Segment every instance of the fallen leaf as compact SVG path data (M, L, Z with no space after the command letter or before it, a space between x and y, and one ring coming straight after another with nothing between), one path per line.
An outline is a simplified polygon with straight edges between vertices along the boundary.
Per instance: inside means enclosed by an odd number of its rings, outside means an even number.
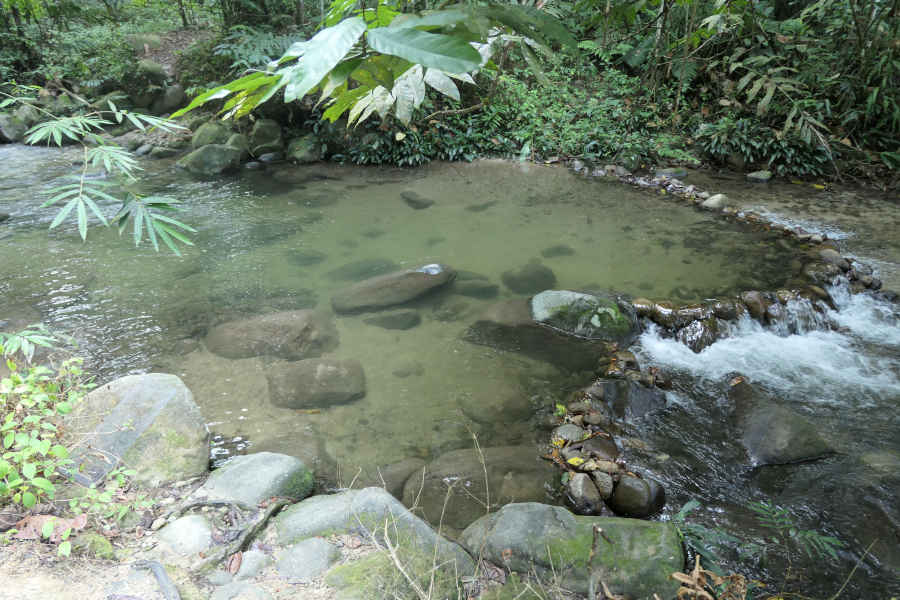
M232 554L227 563L226 571L233 575L238 572L242 563L242 553L243 552L239 551L233 554Z
M68 530L77 531L83 529L87 523L87 514L82 514L70 519L61 518L56 516L43 514L44 515L31 515L24 518L17 522L15 527L18 531L12 538L23 540L43 539L41 532L47 523L52 523L53 529L47 540L53 543L59 543L62 539L63 534Z

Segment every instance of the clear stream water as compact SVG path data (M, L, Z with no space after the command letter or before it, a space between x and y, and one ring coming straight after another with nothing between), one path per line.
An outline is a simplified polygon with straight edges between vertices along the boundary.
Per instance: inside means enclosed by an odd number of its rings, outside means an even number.
M87 245L80 242L72 224L46 232L55 210L40 207L48 189L74 173L78 152L0 145L0 210L13 216L0 226L0 317L10 329L38 321L73 337L100 381L153 370L177 373L189 385L215 433L258 450L282 451L316 461L321 474L340 484L357 472L415 457L430 460L449 450L470 447L473 432L484 446L536 444L547 437L531 414L544 414L587 379L523 357L462 341L461 334L493 302L515 296L501 281L502 274L537 260L554 271L559 289L610 289L636 296L690 301L752 289L775 289L791 279L801 267L784 241L624 186L583 180L562 169L487 160L470 164L438 164L415 170L322 166L281 168L200 182L176 170L171 161L150 161L135 191L173 196L184 203L181 219L200 230L182 258L133 246L114 231L92 227ZM900 395L900 327L895 306L837 293L842 309L826 317L836 329L813 327L791 333L767 331L750 323L738 324L731 336L697 355L649 330L637 346L643 364L655 364L677 375L666 414L640 426L641 440L624 449L630 464L640 465L664 480L672 508L695 496L706 507L695 518L754 536L762 534L744 507L747 500L769 498L790 506L806 525L850 539L840 565L803 566L825 595L836 587L873 532L864 522L882 502L889 527L879 528L888 539L899 531L896 500L899 447L897 406ZM336 317L341 344L332 355L363 362L368 391L362 400L312 413L275 408L269 401L265 373L269 358L227 360L205 350L201 342L207 329L217 323L261 313L302 308L330 309L330 295L353 280L339 269L364 261L371 268L407 268L437 262L480 274L499 287L496 299L459 296L452 287L414 303L424 321L409 331L391 331L363 323L368 314ZM838 457L814 465L753 471L746 464L724 423L723 386L726 375L739 370L817 422L840 450ZM877 594L897 584L889 569L900 564L896 550L866 560L856 591ZM816 487L829 477L860 491L827 502ZM400 197L410 191L435 201L430 208L415 211ZM754 569L777 578L780 562L753 565ZM567 254L547 257L541 253L562 244Z

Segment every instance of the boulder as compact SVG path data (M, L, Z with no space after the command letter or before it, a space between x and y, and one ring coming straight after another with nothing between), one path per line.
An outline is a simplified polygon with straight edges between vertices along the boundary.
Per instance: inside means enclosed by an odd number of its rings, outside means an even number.
M13 115L23 122L27 128L29 128L45 120L46 116L41 113L37 108L29 104L20 104L13 113ZM108 109L108 106L104 105L104 109Z
M635 339L639 332L636 316L630 302L622 301L613 296L598 294L587 294L563 290L547 290L534 296L531 301L532 316L534 321L571 335L589 339L599 339L625 346Z
M575 371L596 369L599 360L614 351L609 342L602 339L587 339L567 334L537 322L533 319L530 301L526 298L517 298L499 302L488 307L467 330L463 336L466 341L512 352L519 352L536 359L548 362L567 370Z
M772 172L767 170L761 170L746 174L746 179L751 182L756 183L765 183L769 182L772 178Z
M223 144L209 144L194 150L178 161L177 165L195 175L211 177L238 168L240 163L240 150Z
M809 461L824 457L833 453L833 449L809 420L790 409L776 404L751 384L743 381L729 389L729 400L734 408L734 418L740 433L740 440L747 452L752 466L778 465Z
M307 164L317 162L321 159L321 144L314 134L307 134L307 135L291 140L287 147L286 158L291 161L298 164Z
M16 143L22 141L28 128L24 121L18 117L10 113L0 113L0 142L5 143Z
M367 488L360 490L349 490L338 494L314 496L287 508L276 516L265 530L265 542L280 545L292 544L315 536L345 533L356 533L364 537L383 534L385 523L389 523L389 531L399 537L405 543L430 556L436 551L440 562L448 562L452 571L454 566L460 575L473 573L474 563L468 553L459 545L441 537L426 523L411 512L385 490L380 488Z
M256 121L249 135L249 140L251 153L255 156L260 156L271 153L280 152L283 150L283 142L282 138L281 127L278 122L270 119L261 119Z
M359 487L382 487L397 499L402 499L404 486L407 480L414 474L420 474L426 463L421 458L410 457L389 465L363 469L357 478L356 483Z
M182 106L186 102L187 98L184 88L181 84L176 83L170 86L166 87L162 94L152 103L151 111L155 114L168 114L173 112Z
M720 210L724 208L728 199L726 195L722 194L714 194L705 200L699 205L706 210Z
M421 323L421 316L416 310L403 310L395 312L364 319L364 323L390 330L407 330L417 326Z
M306 539L296 544L290 546L280 553L276 563L276 568L280 576L292 582L307 582L323 573L339 560L341 555L338 548L324 539L316 537Z
M277 406L294 409L322 408L340 404L345 404L365 396L365 378L362 366L357 360L342 360L326 358L313 358L271 366L267 374L271 402Z
M226 145L238 149L240 152L240 163L245 161L250 157L249 148L249 142L247 138L244 134L234 133L226 140Z
M575 473L570 476L566 486L566 499L575 514L584 515L595 515L602 511L603 506L603 502L598 489L589 475L584 473Z
M109 471L123 463L136 471L135 480L152 488L161 483L198 476L207 472L209 457L209 435L204 418L194 400L191 392L177 376L159 373L125 376L89 392L68 417L70 430L80 435L78 449L73 454L72 474L78 482L87 485L101 482Z
M412 507L414 503L426 520L460 530L467 526L485 513L484 503L490 491L490 501L493 506L513 502L542 501L547 498L546 484L557 481L557 474L552 465L538 457L533 446L507 446L503 447L482 448L480 455L475 449L461 449L448 452L426 465L424 479L418 475L409 479L404 487L403 500L405 505ZM448 482L454 483L447 501ZM487 485L484 479L487 470Z
M698 353L709 346L716 342L720 337L719 321L714 317L695 321L677 331L676 335L676 339L683 344L689 347L693 352Z
M158 147L153 147L149 153L150 158L159 159L170 158L178 154L180 152L177 149L168 147L156 146Z
M207 145L214 144L226 144L232 134L231 130L218 122L208 122L199 126L193 136L191 144L194 149L200 148Z
M434 200L424 197L416 192L408 190L401 192L401 197L407 205L414 209L419 210L425 209L435 204Z
M163 527L156 535L157 540L169 551L177 555L184 556L194 555L205 551L211 547L213 542L211 525L204 516L197 514L191 514L179 518Z
M593 576L606 584L612 593L639 600L652 600L655 593L661 598L674 598L680 585L668 576L683 569L685 557L677 530L672 524L614 517L575 516L565 508L534 503L504 505L498 512L482 517L465 530L460 538L462 544L488 561L523 575L531 573L533 568L539 578L558 577L572 591L585 595L589 589L589 577ZM596 524L603 529L605 540L600 540L593 560L594 572L590 574L588 565L593 539L592 527Z
M207 335L205 341L207 347L210 351L223 357L235 359L266 355L292 360L317 357L336 348L338 344L338 336L336 328L330 317L325 314L309 310L297 310L273 313L225 323L212 328Z
M337 313L347 313L378 309L401 304L422 296L437 289L453 280L455 272L452 268L438 264L431 264L416 269L397 272L371 278L339 291L332 298L332 306Z
M255 506L265 500L274 496L294 498L300 500L309 496L314 486L314 477L312 471L299 459L292 456L267 452L260 452L252 454L234 457L223 466L213 471L204 484L193 493L188 501L205 500L238 502L251 506Z
M665 494L664 489L657 481L650 479L644 479L625 474L621 476L610 497L606 500L606 504L618 515L641 518L648 517L662 510L665 504Z
M532 294L555 287L556 281L556 277L552 270L534 260L516 270L512 270L504 272L501 277L503 283L512 291L519 294Z

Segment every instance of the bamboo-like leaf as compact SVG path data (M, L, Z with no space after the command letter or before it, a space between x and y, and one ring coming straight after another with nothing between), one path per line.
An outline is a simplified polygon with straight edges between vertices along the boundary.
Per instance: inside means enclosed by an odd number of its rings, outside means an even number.
M290 102L303 97L321 81L348 53L366 30L365 21L359 17L353 17L345 20L332 27L320 31L309 40L309 45L297 64L298 69L292 72L285 89L285 101Z
M541 68L537 58L534 53L523 40L520 45L523 56L540 84L546 86L550 86L551 82Z
M99 209L95 202L88 195L82 194L81 198L94 215L101 221L104 226L108 226L108 221Z
M457 101L460 101L460 94L456 85L449 76L437 69L430 68L426 70L424 77L424 82L437 91Z
M78 203L80 199L76 197L69 201L57 214L51 223L49 229L53 229L59 226L71 212Z
M738 93L742 91L753 78L757 74L752 71L748 71L739 81L736 87L736 90Z
M764 84L766 84L767 81L765 77L759 77L752 85L747 93L746 99L748 103L752 102L755 97Z
M196 229L183 223L179 221L163 215L156 214L154 217L157 220L166 222L186 230L190 232L196 232ZM184 240L184 242L190 245L194 245L191 241Z
M465 40L451 36L426 32L413 29L402 29L378 28L369 30L366 34L369 45L377 52L402 58L414 63L452 73L461 73L478 69L481 63L481 58L477 51Z
M85 206L84 202L79 201L77 204L77 208L78 226L79 233L83 241L86 240L87 232L87 215Z
M774 95L776 88L775 83L770 83L766 85L766 92L759 104L757 110L758 114L761 115L765 113Z

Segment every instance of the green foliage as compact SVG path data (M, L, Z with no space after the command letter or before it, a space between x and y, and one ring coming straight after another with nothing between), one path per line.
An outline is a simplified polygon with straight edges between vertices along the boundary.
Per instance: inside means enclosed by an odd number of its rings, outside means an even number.
M52 348L59 344L60 338L48 330L42 323L31 325L24 330L14 333L0 332L0 346L3 350L1 354L4 358L8 358L20 352L26 363L30 364L33 358L36 347Z
M700 146L706 154L716 162L725 163L734 155L739 156L747 165L762 164L778 175L809 176L821 176L830 170L830 151L823 146L809 143L795 135L784 135L778 131L747 118L735 120L727 117L723 117L713 123L703 124L699 129L696 136Z
M85 381L80 359L67 360L55 372L43 366L33 366L20 373L16 363L11 359L6 361L11 374L0 381L0 441L3 453L0 457L0 503L10 502L29 509L43 498L54 499L56 491L56 485L62 477L59 470L70 464L69 449L62 444L61 420L93 385Z
M248 69L262 68L270 62L284 54L294 40L295 35L278 33L245 25L236 25L214 46L213 55L230 61L228 68L231 75L236 74Z
M177 53L176 68L179 80L188 91L195 89L205 89L209 83L221 81L230 75L231 66L235 58L223 52L217 54L217 48L223 43L221 38L212 37L199 40L195 42L187 48Z
M797 548L803 551L809 558L828 558L837 559L837 551L846 545L835 537L825 535L813 530L806 530L800 529L794 518L788 510L766 502L750 502L748 506L757 514L760 524L772 532L774 536L771 541L789 549Z

